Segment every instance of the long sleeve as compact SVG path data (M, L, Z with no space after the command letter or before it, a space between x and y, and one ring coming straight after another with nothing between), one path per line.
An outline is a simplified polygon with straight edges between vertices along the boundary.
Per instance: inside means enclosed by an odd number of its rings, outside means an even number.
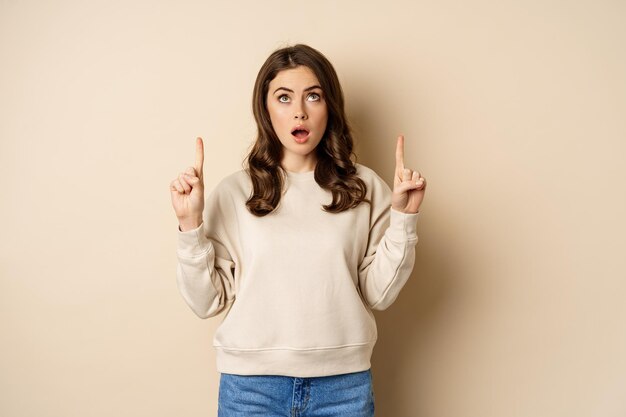
M214 189L205 203L204 221L198 228L183 232L178 229L178 235L177 256L178 260L177 271L177 285L180 292L185 301L197 316L204 319L217 315L235 299L235 262L226 247L226 243L219 232L224 233L223 226L225 220Z
M357 173L367 186L366 196L369 201L339 213L326 212L322 207L332 201L333 194L315 181L315 171L297 173L287 171L287 179L280 203L273 212L265 216L255 216L245 204L253 192L253 180L244 168L224 178L207 198L200 226L196 229L178 233L178 286L186 302L198 317L207 318L222 312L223 318L213 337L218 372L242 375L284 375L296 377L320 377L357 372L371 367L371 357L379 333L371 309L384 310L393 303L412 272L415 256L417 214L405 214L391 208L392 190L370 167L356 163Z
M372 205L370 213L370 229L366 253L359 266L359 287L364 298L371 308L375 310L385 310L395 301L413 270L415 259L415 247L418 240L416 229L419 213L405 213L398 211L391 207L391 196L392 192L388 185L381 179L374 188L372 194Z

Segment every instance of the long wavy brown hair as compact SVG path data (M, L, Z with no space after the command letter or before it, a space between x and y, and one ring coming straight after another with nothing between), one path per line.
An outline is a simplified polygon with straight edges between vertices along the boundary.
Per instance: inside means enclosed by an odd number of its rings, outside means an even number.
M357 176L355 163L351 160L351 156L357 157L353 150L353 139L345 113L343 92L336 73L332 65L324 55L315 49L305 44L298 44L276 50L267 59L259 71L254 87L252 107L257 126L257 139L246 157L246 171L251 179L253 187L252 194L245 204L252 214L260 217L270 213L278 206L287 174L281 164L283 157L283 147L272 125L266 104L266 100L269 84L280 71L295 68L302 65L308 67L316 75L325 97L328 113L327 126L322 139L315 149L317 161L314 173L315 180L319 186L332 192L332 203L322 206L325 211L336 213L355 207L362 202L372 202L365 198L367 190L365 182Z

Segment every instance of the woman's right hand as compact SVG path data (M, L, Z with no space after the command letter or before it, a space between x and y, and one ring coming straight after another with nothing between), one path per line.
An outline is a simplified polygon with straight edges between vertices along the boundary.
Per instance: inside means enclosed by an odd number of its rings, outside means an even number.
M196 138L196 157L195 166L190 166L175 179L170 184L172 203L182 231L190 230L198 227L203 221L202 217L204 206L203 158L204 160L203 142L201 137Z

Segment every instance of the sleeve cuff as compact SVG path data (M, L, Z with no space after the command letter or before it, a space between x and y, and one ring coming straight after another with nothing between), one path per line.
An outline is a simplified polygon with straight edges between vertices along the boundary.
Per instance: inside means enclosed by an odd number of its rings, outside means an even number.
M179 225L178 228L178 246L177 251L180 256L185 257L195 257L204 255L213 247L210 241L203 232L204 226L204 221L197 228L182 232Z
M417 240L417 221L419 216L419 212L415 213L404 213L391 207L390 210L390 223L386 233L389 239L398 242L403 242Z

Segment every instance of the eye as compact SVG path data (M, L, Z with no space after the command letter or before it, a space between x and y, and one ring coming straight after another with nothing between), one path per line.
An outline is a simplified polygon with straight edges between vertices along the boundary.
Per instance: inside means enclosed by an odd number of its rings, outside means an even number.
M286 101L281 100L283 97L288 99L289 98L286 94L282 94L284 95L280 95L278 98L278 101L284 103L288 102Z
M312 93L308 96L310 97L312 96L316 98L312 101L319 101L321 97L320 96L320 95L316 93Z

